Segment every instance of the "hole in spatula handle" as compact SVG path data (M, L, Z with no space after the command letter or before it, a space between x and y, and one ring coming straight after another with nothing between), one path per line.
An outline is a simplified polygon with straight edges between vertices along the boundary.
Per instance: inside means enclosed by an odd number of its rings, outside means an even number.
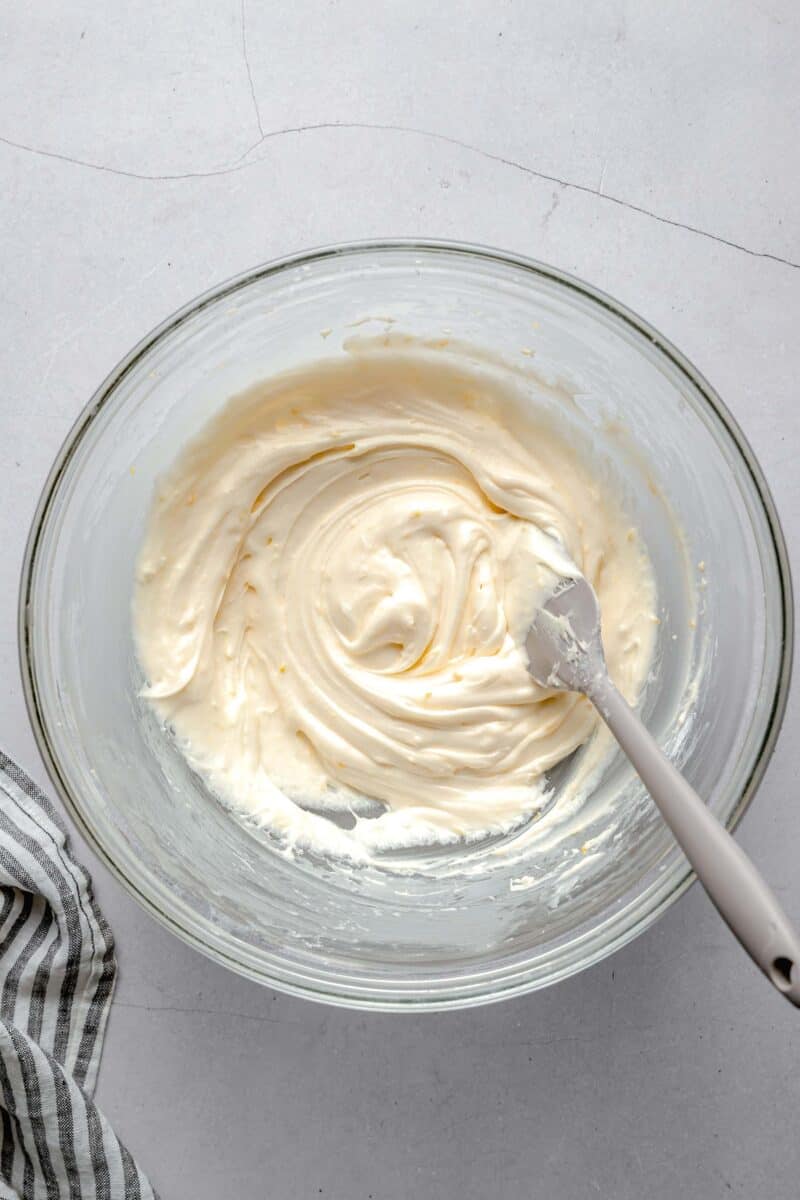
M791 959L781 956L774 959L771 966L771 976L773 981L781 991L786 991L791 987L793 982L792 975L794 964Z

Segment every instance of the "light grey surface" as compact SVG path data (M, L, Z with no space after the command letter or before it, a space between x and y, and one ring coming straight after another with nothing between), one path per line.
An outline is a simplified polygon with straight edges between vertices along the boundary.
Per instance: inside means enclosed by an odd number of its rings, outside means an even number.
M797 152L800 15L791 0L690 5L673 0L602 4L497 2L377 4L299 0L287 5L179 0L167 6L39 3L4 7L0 22L0 329L0 743L44 784L24 708L16 661L16 587L27 526L48 466L70 425L101 378L150 326L210 284L272 256L333 240L389 234L455 237L522 251L578 274L635 308L681 347L718 388L754 445L773 487L794 562L800 561L800 337L800 174ZM165 1198L263 1197L404 1200L407 1195L464 1200L539 1196L554 1200L795 1195L800 1167L800 1043L797 1016L750 966L697 887L656 927L613 959L548 992L482 1010L425 1017L361 1016L271 994L206 961L155 925L118 887L73 835L117 936L121 970L97 1096ZM794 697L776 755L740 837L791 912L800 917L797 701Z

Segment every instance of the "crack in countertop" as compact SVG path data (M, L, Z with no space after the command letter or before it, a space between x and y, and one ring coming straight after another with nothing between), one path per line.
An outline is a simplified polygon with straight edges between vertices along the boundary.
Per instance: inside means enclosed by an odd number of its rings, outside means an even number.
M241 0L241 35L243 56L254 110L259 131L262 139L266 134L262 124L260 109L255 89L248 53L247 41L246 0Z
M287 1026L298 1026L306 1023L296 1020L286 1020L261 1014L251 1014L233 1010L173 1005L143 1004L114 1000L113 1009L125 1009L144 1012L148 1014L170 1013L196 1015L210 1015Z
M539 170L522 162L487 150L470 142L432 130L392 123L329 121L292 126L264 132L255 143L231 164L203 171L151 174L113 167L77 157L31 145L0 135L0 143L33 155L65 162L74 166L132 179L156 182L171 182L218 177L246 170L264 161L264 157L250 159L250 155L266 142L279 138L333 130L361 130L411 135L451 145L539 180L587 195L666 225L719 244L753 257L769 260L792 269L800 269L800 263L768 251L758 250L694 225L667 216L594 187ZM261 121L251 77L251 91L260 129ZM242 39L246 57L246 28L242 23Z

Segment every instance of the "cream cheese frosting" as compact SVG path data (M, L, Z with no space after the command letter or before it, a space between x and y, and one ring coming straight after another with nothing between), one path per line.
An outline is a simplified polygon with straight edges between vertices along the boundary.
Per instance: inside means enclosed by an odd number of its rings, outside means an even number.
M452 357L388 348L326 360L265 381L233 399L182 453L158 488L139 559L133 606L136 646L146 681L143 693L175 736L189 762L228 804L291 841L356 856L387 847L471 839L512 829L542 808L547 772L590 738L599 720L587 699L538 686L529 675L521 645L532 603L573 563L597 589L609 672L628 699L635 702L651 665L656 593L650 562L609 475L550 415L496 374Z

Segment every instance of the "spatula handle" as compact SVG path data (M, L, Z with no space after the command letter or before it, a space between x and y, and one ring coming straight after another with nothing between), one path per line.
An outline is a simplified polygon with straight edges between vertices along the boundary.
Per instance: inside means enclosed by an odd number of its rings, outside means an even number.
M665 755L611 681L606 678L595 681L589 696L637 771L715 906L740 942L777 990L796 1006L800 1008L800 940L776 898L748 857Z

